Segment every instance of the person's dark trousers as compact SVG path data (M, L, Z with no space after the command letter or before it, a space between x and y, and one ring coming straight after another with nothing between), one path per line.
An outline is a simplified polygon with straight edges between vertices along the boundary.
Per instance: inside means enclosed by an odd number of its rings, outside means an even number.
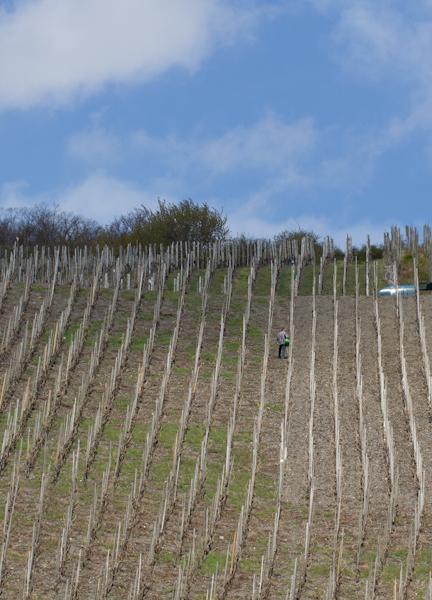
M285 358L285 344L281 344L280 346L279 344L279 352L278 357L281 358Z

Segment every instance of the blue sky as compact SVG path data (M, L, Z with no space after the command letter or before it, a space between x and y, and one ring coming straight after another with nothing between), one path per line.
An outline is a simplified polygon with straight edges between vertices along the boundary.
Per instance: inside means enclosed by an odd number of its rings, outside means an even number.
M369 232L376 241L391 224L422 224L430 221L430 195L432 175L432 0L226 0L6 0L0 0L0 206L6 208L45 202L105 222L142 204L153 208L159 196L173 202L189 197L225 210L232 233L271 237L283 228L303 227L334 236L339 243L349 231L360 244Z

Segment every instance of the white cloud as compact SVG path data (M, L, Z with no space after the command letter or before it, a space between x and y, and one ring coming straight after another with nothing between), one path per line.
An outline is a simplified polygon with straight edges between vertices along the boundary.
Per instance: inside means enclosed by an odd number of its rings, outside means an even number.
M276 196L289 190L322 184L325 178L319 173L315 173L309 163L319 143L320 135L310 117L288 122L270 114L252 124L229 130L213 138L198 138L194 136L181 139L175 136L155 137L143 130L117 137L100 127L77 133L66 142L69 156L75 159L86 160L91 168L100 159L99 166L109 167L108 163L115 159L127 163L130 157L141 159L145 165L147 156L158 164L149 186L151 193L143 194L128 183L126 191L120 181L99 175L92 175L84 182L70 191L62 194L59 201L61 208L84 214L105 222L115 214L123 213L140 204L153 205L158 196L172 201L189 196L203 199L208 196L209 186L217 185L217 179L228 175L237 177L239 171L252 173L257 179L256 191L252 193L244 192L240 201L243 207L243 214L258 213ZM165 175L159 180L154 177L156 171ZM221 206L220 198L216 198L214 205ZM332 179L331 186L337 186L337 182ZM252 221L250 233L255 233ZM130 199L125 207L124 197ZM250 222L242 217L242 223Z
M431 70L432 24L430 11L422 11L421 16L410 15L396 5L378 1L374 2L351 3L340 11L340 18L335 33L335 39L340 47L343 46L345 50L342 54L342 60L346 62L350 68L354 67L361 73L369 77L395 77L415 85L422 85L428 81Z
M228 214L228 224L233 235L244 234L248 236L262 238L271 238L285 230L291 231L300 229L315 232L321 239L327 236L331 236L338 247L344 248L347 234L351 235L354 245L363 246L369 234L372 243L382 244L384 231L389 231L392 223L387 221L380 223L365 220L357 223L347 223L343 225L336 225L331 218L305 214L275 222L249 212L243 207L236 212Z
M381 83L385 77L396 81L408 89L408 97L416 106L420 98L430 97L432 90L432 2L428 0L414 0L410 2L381 0L311 0L319 10L332 10L337 16L333 32L333 40L337 49L336 59L346 66L348 73L374 79Z
M240 35L248 34L261 11L256 9L253 2L216 0L79 0L16 0L12 10L0 9L0 107L25 108L42 103L59 104L78 96L95 92L108 83L124 83L148 80L173 67L194 70L218 44L231 42Z
M373 0L304 0L321 13L328 13L334 15L333 38L337 51L335 58L347 67L347 72L372 78L390 77L415 86L424 85L430 86L430 77L432 69L432 4L431 0Z
M19 181L15 181L11 182L5 182L0 185L0 208L22 208L28 206L28 200L26 196L26 192L27 186L25 182Z
M234 128L214 137L201 138L193 134L182 139L174 135L162 137L153 136L143 129L117 137L100 126L76 134L66 143L70 156L87 162L92 171L97 166L109 172L111 164L114 160L119 171L132 160L139 160L144 165L151 161L150 198L162 197L176 199L190 196L196 199L206 199L215 189L224 190L227 176L229 182L238 181L243 189L236 193L244 210L239 223L246 224L249 213L258 214L267 208L278 206L288 197L298 203L305 193L311 197L317 197L317 192L343 191L345 202L353 202L372 180L379 159L393 144L397 143L423 120L422 114L408 122L402 119L393 119L381 130L357 132L348 132L335 129L318 129L309 116L288 122L272 113L246 126ZM335 135L339 141L338 149L334 149ZM253 178L254 185L249 185L248 174ZM221 205L220 199L216 198L216 204Z
M365 181L372 174L377 162L384 153L415 135L431 138L432 128L432 0L413 0L409 2L402 0L305 0L321 13L330 13L334 21L332 39L335 59L344 69L348 77L359 77L383 88L388 81L397 85L392 87L398 95L398 100L406 105L397 115L392 115L378 128L358 134L358 140L349 147L353 149L340 159L324 161L322 173L340 170L341 180L350 173L356 174L356 165L360 167L355 178L360 181L359 174L363 173ZM425 140L427 159L431 142L429 138Z
M97 221L102 224L106 224L114 218L131 211L143 204L149 208L156 208L158 193L151 188L143 189L133 183L126 181L101 173L94 173L79 183L65 189L49 191L41 194L33 195L27 193L27 186L21 182L11 182L4 184L0 187L0 208L19 208L28 207L38 203L45 203L49 205L58 206L60 210L77 214ZM162 181L157 181L154 187L164 193L166 187Z
M155 207L157 202L157 196L135 185L104 174L95 174L90 176L81 183L62 192L57 194L55 200L61 210L83 215L103 224L107 223L113 218L129 212L143 204L150 208Z
M119 139L113 134L101 128L97 128L87 131L83 131L73 135L67 140L66 149L68 155L75 159L94 164L106 163L117 159L121 150L121 144Z
M238 127L228 132L216 139L207 141L197 148L197 157L209 169L217 173L221 173L235 169L253 168L257 167L272 171L278 171L281 167L288 166L314 149L317 139L317 133L314 127L312 119L306 118L287 123L271 115L259 121L251 127Z
M312 119L304 118L287 122L271 114L247 126L237 127L213 138L202 138L192 137L181 139L173 135L162 137L153 136L141 129L128 136L116 137L108 131L99 128L77 133L67 141L67 150L71 157L85 160L91 164L97 159L111 160L114 156L126 158L130 155L140 154L155 157L179 171L200 169L207 175L220 175L234 171L259 169L268 172L286 171L293 183L296 178L296 166L314 151L319 136Z
M343 190L347 193L357 193L363 189L373 174L376 161L388 143L387 138L371 139L367 134L353 135L342 141L337 153L322 152L328 138L334 136L334 131L317 130L312 119L305 117L290 122L271 114L247 126L234 128L212 138L199 138L195 136L181 138L171 135L164 137L153 136L143 130L117 137L108 131L98 128L76 133L66 144L71 157L86 161L92 169L96 166L108 169L113 160L118 161L117 167L139 158L144 165L151 160L153 174L151 188L161 195L167 193L174 198L190 195L201 198L208 195L210 186L218 186L225 176L242 180L250 173L256 182L254 192L247 184L241 198L253 210L273 204L275 198L294 190L316 189L329 190ZM164 173L161 185L155 179L155 173ZM394 130L398 127L395 121Z

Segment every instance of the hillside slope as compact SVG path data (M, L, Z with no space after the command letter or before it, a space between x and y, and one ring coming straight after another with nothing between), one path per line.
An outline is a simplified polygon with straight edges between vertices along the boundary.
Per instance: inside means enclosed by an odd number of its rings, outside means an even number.
M378 301L388 416L393 434L397 492L394 519L386 526L391 487L379 375L377 322L373 298L359 297L357 315L355 296L338 297L336 313L332 295L316 296L316 322L311 295L294 298L292 353L290 360L278 360L275 338L279 326L290 327L290 267L281 268L270 314L271 267L260 266L253 281L250 267L215 269L209 282L207 302L203 304L202 283L205 271L193 271L182 292L176 288L172 273L161 292L127 290L99 289L91 307L88 286L71 295L71 286L58 286L29 359L4 398L1 415L3 442L0 492L5 501L9 491L16 498L11 523L2 586L4 597L62 598L67 597L153 598L204 597L255 598L365 598L365 588L375 589L375 598L390 598L402 564L405 596L412 599L426 590L431 561L428 527L432 516L428 502L417 516L420 523L415 540L412 533L420 484L412 433L414 424L425 473L425 496L430 497L432 465L431 409L414 297L402 300L402 337L408 387L402 388L401 329L395 300L385 298ZM47 290L34 286L22 322L0 362L2 378L26 333L25 323L38 309ZM42 378L37 378L52 330L70 300L68 323ZM432 354L432 296L421 296L428 356ZM13 283L0 316L3 331L23 288ZM80 343L77 334L86 306L90 307L79 350L69 371L65 369L71 343ZM263 554L270 567L258 590ZM410 389L413 411L411 425L405 390ZM336 474L337 449L341 459L339 495ZM286 455L280 461L281 424ZM244 363L241 359L243 323L245 329ZM34 397L25 390L37 380ZM310 538L305 550L305 533L308 520ZM315 395L310 381L311 366L316 386ZM267 553L269 537L276 551ZM15 490L14 470L21 474ZM366 434L361 437L361 412ZM340 504L339 526L334 528ZM359 395L359 372L363 386Z

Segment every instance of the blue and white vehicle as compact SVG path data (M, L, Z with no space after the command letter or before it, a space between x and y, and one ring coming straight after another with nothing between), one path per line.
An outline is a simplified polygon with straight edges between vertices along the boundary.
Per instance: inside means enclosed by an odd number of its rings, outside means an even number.
M399 295L400 296L414 296L416 293L416 289L415 285L409 284L401 284L397 286L393 285L387 286L378 291L378 296L382 297Z

